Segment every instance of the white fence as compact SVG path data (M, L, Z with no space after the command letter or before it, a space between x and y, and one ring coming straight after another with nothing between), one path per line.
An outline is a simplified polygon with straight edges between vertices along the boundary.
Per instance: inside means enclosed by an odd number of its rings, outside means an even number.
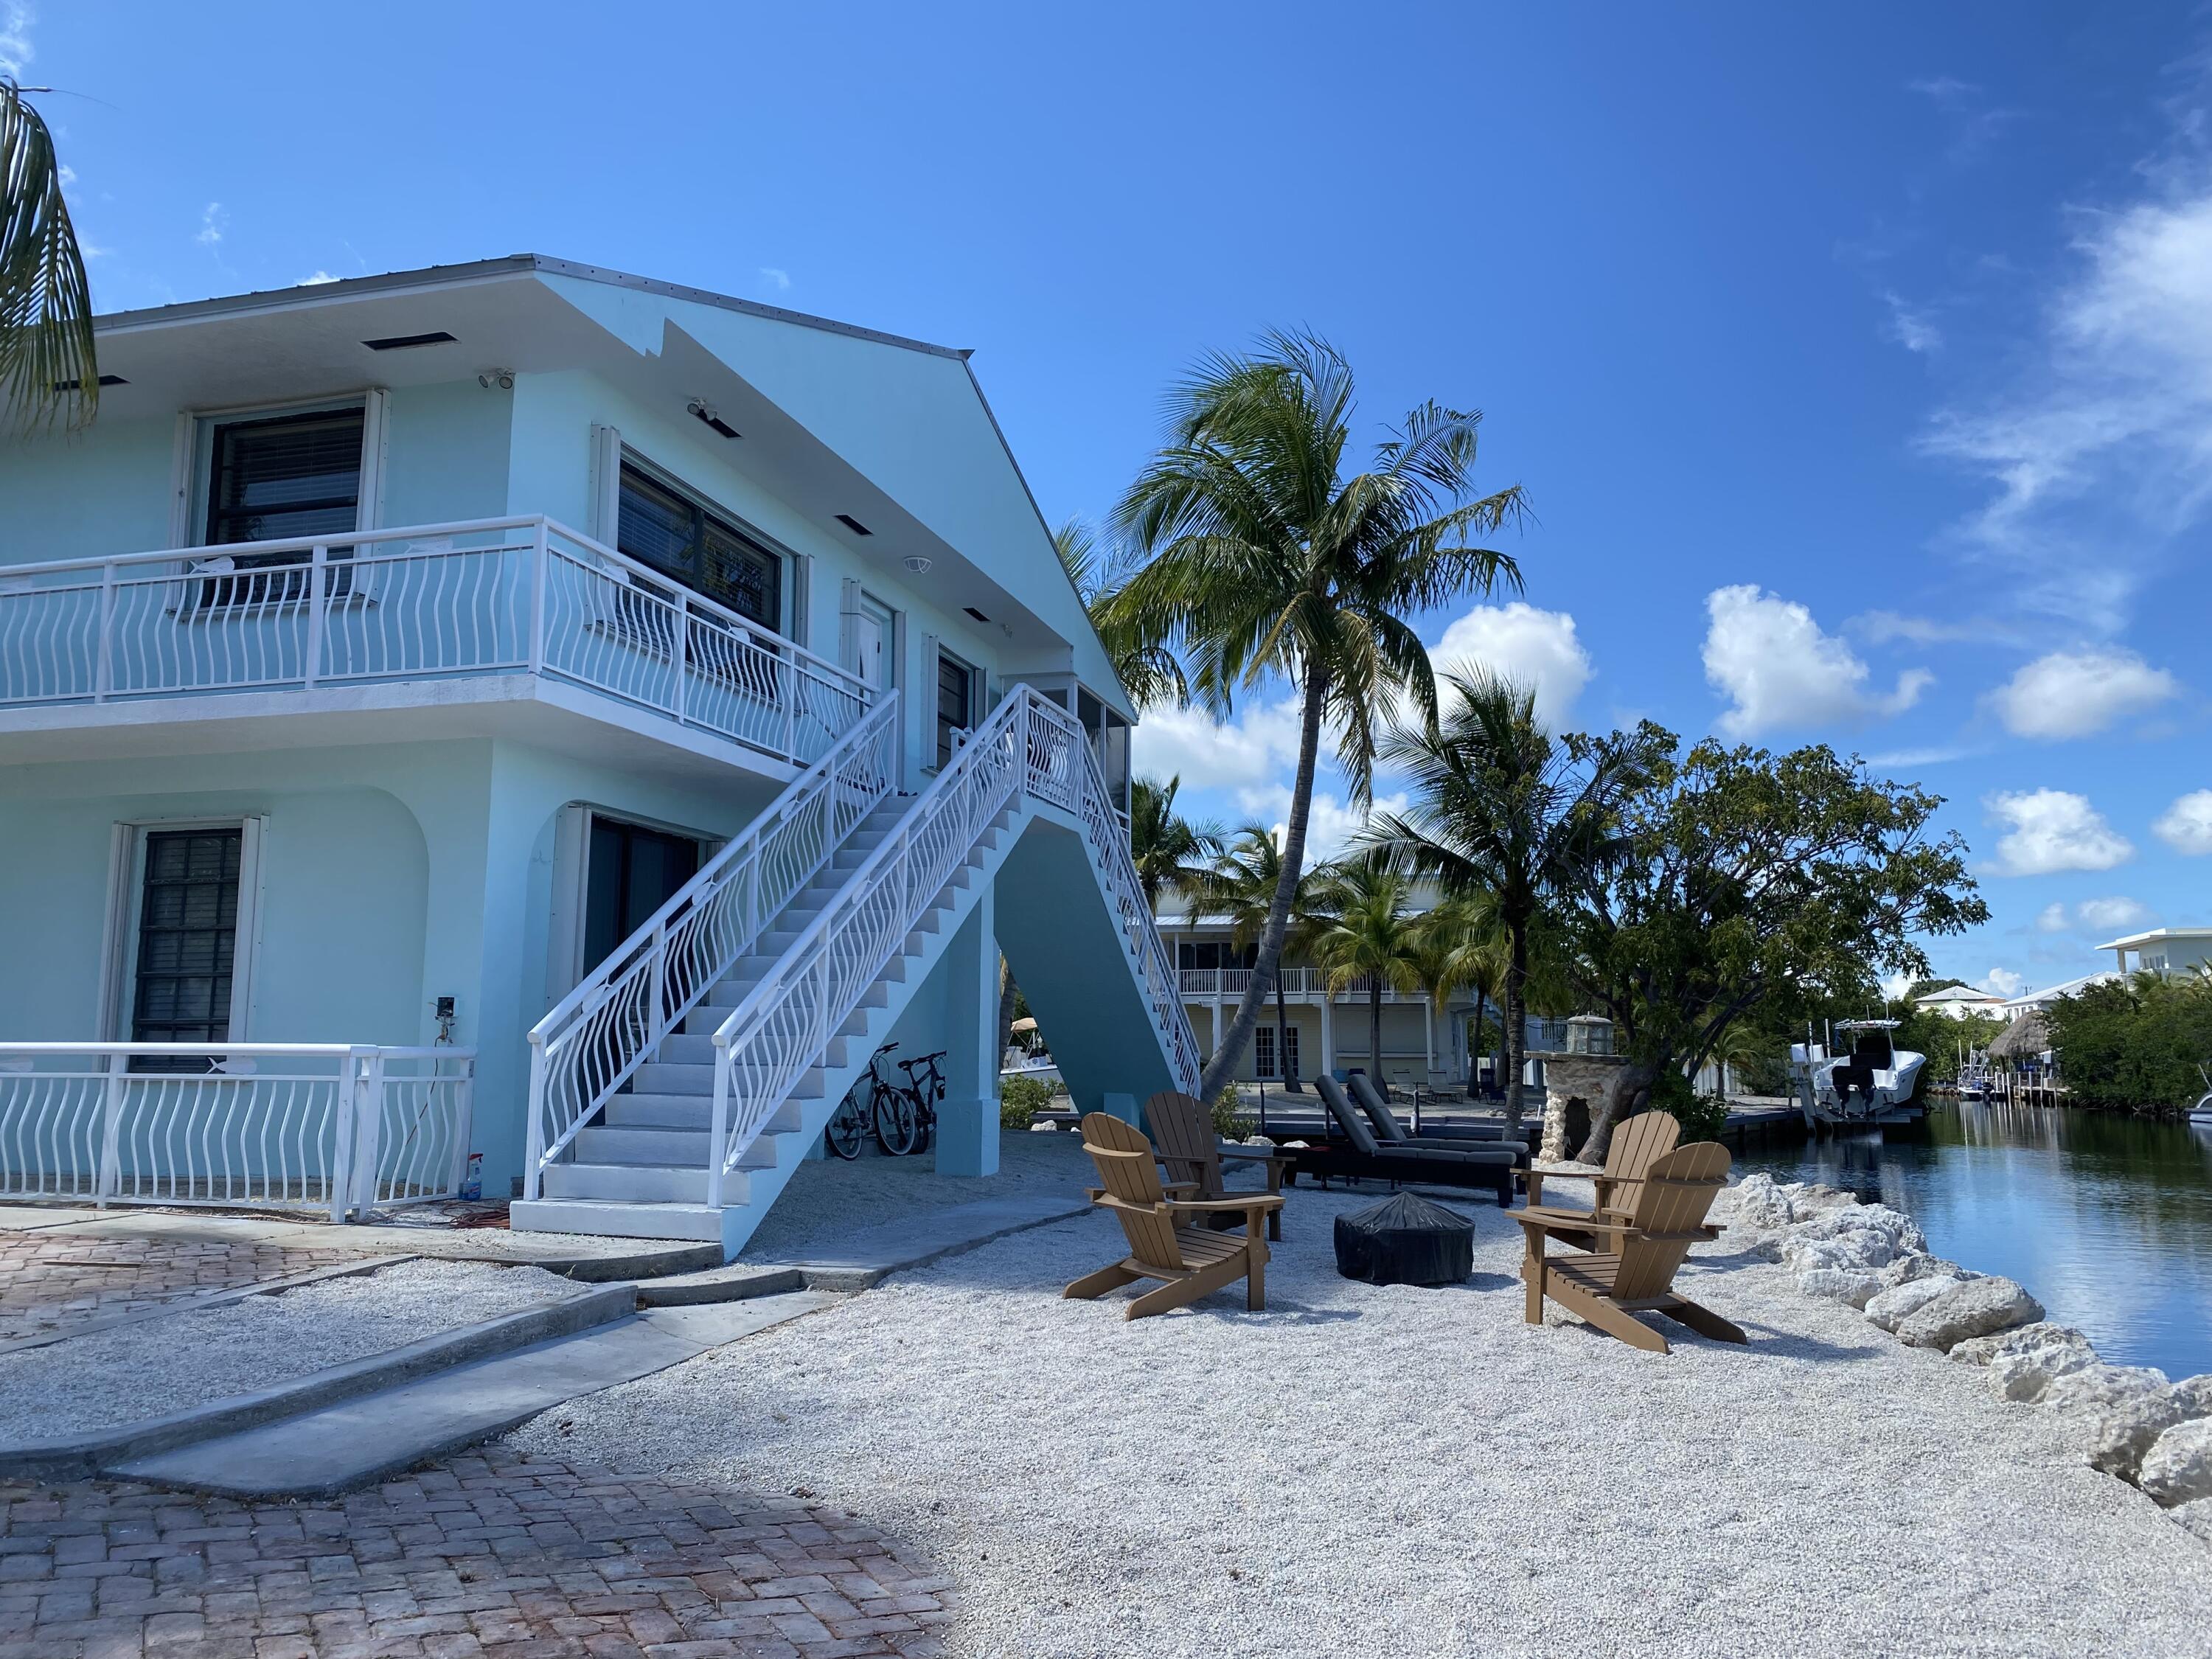
M1338 1001L1364 1004L1367 1001L1370 981L1359 975L1330 994L1322 971L1309 966L1291 966L1279 971L1285 999L1316 1000L1328 996ZM1186 969L1179 971L1180 989L1186 997L1241 999L1249 984L1253 970L1246 969ZM1385 1004L1417 1003L1429 1000L1425 991L1406 991L1386 984L1382 992ZM1455 994L1455 1000L1473 1000L1473 991L1464 989Z
M455 1196L468 1158L475 1050L463 1048L398 1048L330 1044L37 1043L0 1043L0 1200L52 1200L168 1206L325 1210L335 1222L353 1212Z
M1028 686L1018 685L939 773L903 819L717 1030L708 1204L720 1205L722 1182L878 976L992 822L1028 793L1076 815L1146 988L1146 1000L1181 1087L1196 1089L1199 1056L1169 962L1142 895L1115 807L1081 726Z
M858 677L544 515L479 520L0 568L0 706L82 703L530 672L568 681L775 757L804 763L821 756L862 716L872 694Z
M747 953L764 927L814 879L852 830L893 792L898 770L898 696L888 694L852 729L532 1028L525 1196L535 1200L543 1171L718 981Z

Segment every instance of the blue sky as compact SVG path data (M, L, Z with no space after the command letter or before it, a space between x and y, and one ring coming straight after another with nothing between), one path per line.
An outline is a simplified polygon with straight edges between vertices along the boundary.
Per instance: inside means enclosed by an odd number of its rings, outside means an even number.
M1424 620L1425 636L1539 678L1547 708L1577 726L1651 716L1685 733L1838 744L1947 796L1996 915L1988 929L1933 949L1940 969L2005 990L2100 967L2090 945L2134 926L2212 921L2212 775L2204 483L2212 447L2212 33L2185 8L1991 4L1917 8L1522 7L631 5L143 6L106 0L0 0L0 56L76 96L49 97L105 309L529 250L589 260L967 347L1048 516L1103 515L1156 437L1159 391L1194 356L1274 325L1310 325L1352 356L1375 428L1426 397L1486 411L1484 481L1532 492L1522 608L1464 606ZM1149 721L1139 758L1184 772L1187 799L1226 820L1280 817L1285 726L1264 695L1222 731L1188 716Z

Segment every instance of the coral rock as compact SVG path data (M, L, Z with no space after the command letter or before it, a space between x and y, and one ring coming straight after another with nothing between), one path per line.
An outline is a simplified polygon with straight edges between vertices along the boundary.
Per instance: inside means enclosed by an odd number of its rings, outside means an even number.
M2182 1420L2182 1402L2162 1373L2148 1368L2118 1367L2097 1364L2051 1381L2043 1397L2043 1404L2077 1419L2079 1436L2090 1466L2131 1482L2136 1480L2142 1460L2163 1432Z
M2163 1431L2142 1456L2137 1480L2142 1490L2161 1504L2170 1507L2201 1500L2212 1500L2212 1417L2183 1421Z
M1947 1352L1959 1342L2041 1319L2045 1310L2017 1283L2002 1276L1973 1279L1955 1286L1908 1316L1895 1331L1899 1340L1909 1346L1929 1347Z

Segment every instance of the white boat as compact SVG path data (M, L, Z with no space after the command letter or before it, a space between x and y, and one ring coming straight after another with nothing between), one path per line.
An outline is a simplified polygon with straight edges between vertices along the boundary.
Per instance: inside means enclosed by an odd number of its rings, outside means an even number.
M1809 1042L1792 1045L1790 1067L1799 1103L1808 1127L1912 1122L1923 1115L1920 1095L1925 1055L1894 1047L1892 1035L1901 1023L1892 1018L1839 1021L1832 1029L1836 1039L1850 1046L1832 1055L1824 1044Z

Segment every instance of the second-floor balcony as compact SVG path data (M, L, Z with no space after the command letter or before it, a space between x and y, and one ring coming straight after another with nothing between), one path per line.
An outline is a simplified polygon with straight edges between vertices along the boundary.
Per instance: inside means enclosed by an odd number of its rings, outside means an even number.
M470 701L469 684L520 679L581 692L651 731L661 724L792 767L810 764L861 716L872 694L857 676L547 517L533 516L348 532L329 536L0 566L0 729L52 732L137 713L170 720L229 714L285 712L319 694L349 693L348 707L403 702L417 708Z
M1367 1002L1370 992L1369 978L1358 976L1331 993L1322 970L1309 966L1291 966L1280 970L1283 994L1287 1000L1307 1001ZM1181 988L1185 999L1240 999L1249 985L1253 970L1247 969L1181 969ZM1427 1000L1426 992L1401 990L1387 985L1382 988L1385 1003L1415 1003ZM1473 992L1465 992L1462 1000L1473 1000Z

